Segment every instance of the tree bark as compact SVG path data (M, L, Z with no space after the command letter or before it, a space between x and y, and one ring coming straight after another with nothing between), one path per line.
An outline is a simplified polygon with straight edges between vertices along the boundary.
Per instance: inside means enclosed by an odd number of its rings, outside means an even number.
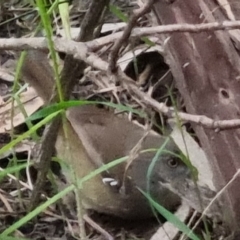
M171 69L179 90L184 99L185 104L188 112L194 114L201 114L217 120L227 120L240 118L240 59L232 41L228 31L207 31L209 32L189 33L183 33L177 32L163 36L165 39L169 37L164 46L166 57ZM218 131L194 125L195 130L203 148L206 152L211 163L214 176L215 185L219 189L226 185L240 167L240 129L235 129L222 131ZM178 23L189 23L194 24L228 20L226 16L215 0L179 0L173 1L157 0L154 6L154 10L159 23L164 25ZM225 221L229 223L234 223L234 227L240 227L240 178L238 177L225 192L224 196L226 204L224 207L224 213Z

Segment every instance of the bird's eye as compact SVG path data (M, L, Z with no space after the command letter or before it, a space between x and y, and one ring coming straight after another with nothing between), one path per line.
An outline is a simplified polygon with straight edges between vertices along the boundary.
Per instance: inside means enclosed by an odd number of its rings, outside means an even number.
M179 161L177 159L173 158L169 159L168 159L167 163L169 167L174 168L175 168L179 165Z

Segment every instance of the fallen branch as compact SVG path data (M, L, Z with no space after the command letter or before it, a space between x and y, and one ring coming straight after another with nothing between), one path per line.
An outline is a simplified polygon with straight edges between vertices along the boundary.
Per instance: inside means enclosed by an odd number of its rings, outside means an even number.
M219 22L196 24L175 24L160 26L152 27L134 28L131 33L130 38L142 37L158 33L159 34L163 33L184 32L190 32L197 33L205 31L212 31L225 30L240 29L240 21L222 21L224 22ZM37 37L35 38L0 38L0 49L13 50L26 50L35 48L38 49L42 49L47 50L47 44L44 37ZM114 42L122 36L123 32L117 32L119 33L114 33L110 35L89 41L85 42L76 42L72 40L68 40L61 38L53 38L53 41L56 43L62 42L62 45L72 44L76 47L80 47L84 46L89 51L95 51L103 46Z

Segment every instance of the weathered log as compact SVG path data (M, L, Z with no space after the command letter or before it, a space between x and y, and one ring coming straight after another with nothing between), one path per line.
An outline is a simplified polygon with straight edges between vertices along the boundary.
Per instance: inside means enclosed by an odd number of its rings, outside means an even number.
M217 120L225 120L236 119L240 117L240 59L237 51L235 48L228 31L207 31L196 33L186 33L176 32L162 36L165 38L170 37L165 43L164 47L167 59L180 92L183 97L188 112L194 114L201 114ZM240 129L235 129L219 131L194 125L195 130L203 148L206 152L211 163L216 187L220 189L228 183L240 167ZM189 23L194 24L228 20L224 12L214 0L185 0L171 1L157 0L154 6L154 10L159 23L164 25L178 23ZM225 221L234 225L231 228L240 226L240 177L237 177L234 181L227 189L224 194L225 201L224 212Z

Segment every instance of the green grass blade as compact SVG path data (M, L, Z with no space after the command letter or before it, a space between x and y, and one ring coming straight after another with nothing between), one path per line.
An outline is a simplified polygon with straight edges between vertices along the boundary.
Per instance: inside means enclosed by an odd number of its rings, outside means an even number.
M28 166L30 166L34 164L32 163L25 163L23 164L18 165L11 167L9 167L0 172L0 178L5 177L6 175L14 173L19 171L27 167Z
M120 104L116 104L107 102L87 101L82 100L78 101L64 101L59 103L53 104L42 109L38 111L29 117L27 120L31 121L46 117L47 116L57 111L64 110L69 109L67 108L73 107L87 105L100 104L114 108L115 108L121 111L125 111L134 113L141 117L145 118L148 115L142 111L136 110L129 106L125 106Z
M192 232L192 231L189 227L173 214L163 207L157 203L146 193L140 189L139 190L148 200L151 204L166 220L170 222L175 226L182 232L186 235L192 240L200 240L200 238Z
M109 7L110 12L111 12L117 17L124 22L128 22L128 18L117 6L110 4Z
M35 125L30 129L29 130L18 137L10 142L0 149L0 155L12 148L18 143L25 139L26 138L32 135L38 129L50 121L60 113L62 111L58 111L51 114L41 121Z

